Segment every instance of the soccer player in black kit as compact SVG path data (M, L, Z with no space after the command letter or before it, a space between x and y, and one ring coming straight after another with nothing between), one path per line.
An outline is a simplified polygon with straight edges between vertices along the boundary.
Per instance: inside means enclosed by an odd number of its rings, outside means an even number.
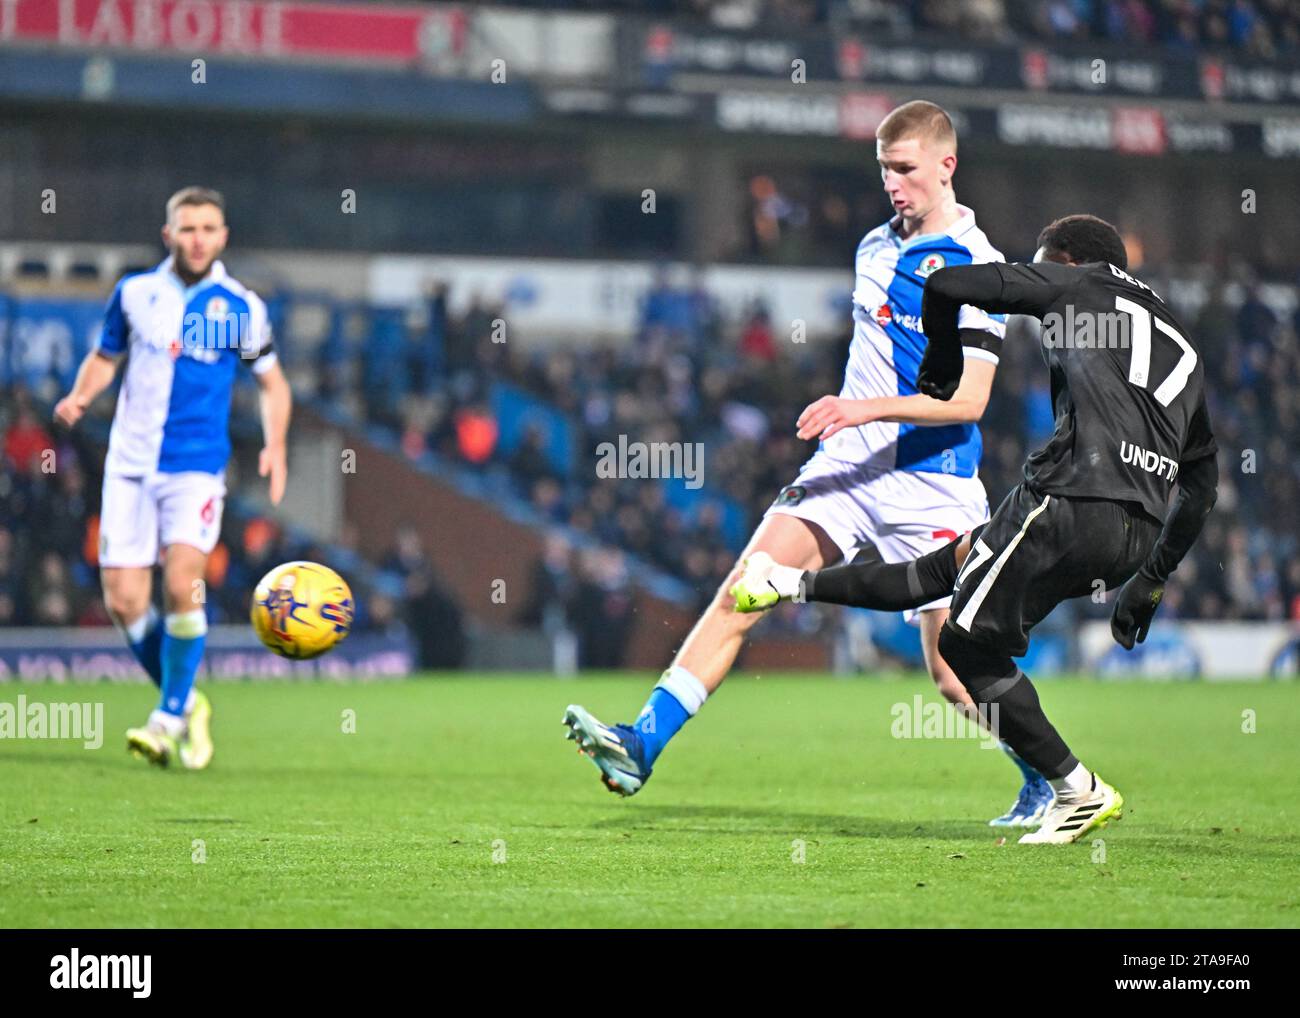
M1018 755L1048 778L1056 795L1038 830L1023 836L1020 843L1070 843L1122 813L1123 796L1080 762L1045 715L1033 685L1012 659L1027 652L1029 631L1063 600L1092 593L1099 579L1108 590L1123 584L1112 613L1112 634L1128 650L1145 638L1168 578L1194 542L1217 495L1216 447L1206 411L1203 366L1194 345L1156 292L1128 274L1125 248L1115 228L1094 216L1076 215L1057 220L1042 231L1034 263L966 265L940 269L927 278L922 323L928 343L917 381L922 394L950 400L961 377L963 359L957 323L962 304L994 313L1028 314L1043 320L1042 352L1049 368L1056 427L1052 439L1027 459L1023 479L981 528L914 562L889 565L874 560L803 573L767 563L765 577L746 575L736 587L737 611L760 610L782 599L837 603L893 611L954 591L949 617L938 645L989 725ZM1168 499L1176 482L1179 491L1171 507Z

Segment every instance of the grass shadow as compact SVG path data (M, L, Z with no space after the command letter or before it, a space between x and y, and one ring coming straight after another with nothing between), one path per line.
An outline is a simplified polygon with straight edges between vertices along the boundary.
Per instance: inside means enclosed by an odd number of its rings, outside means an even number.
M887 819L850 815L809 813L777 809L738 808L725 806L666 806L642 806L624 816L596 821L589 826L598 829L621 829L750 836L757 833L786 834L796 837L819 834L858 838L881 838L923 840L970 839L988 837L993 832L984 821L945 820L918 823L914 820Z

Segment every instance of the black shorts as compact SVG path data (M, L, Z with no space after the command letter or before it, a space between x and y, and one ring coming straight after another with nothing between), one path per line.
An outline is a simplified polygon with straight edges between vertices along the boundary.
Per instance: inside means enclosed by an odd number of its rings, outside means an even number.
M1148 556L1163 527L1135 503L1044 494L1021 483L1006 497L975 541L957 579L947 625L981 645L1014 657L1027 652L1029 631L1062 601L1117 587L1135 573Z

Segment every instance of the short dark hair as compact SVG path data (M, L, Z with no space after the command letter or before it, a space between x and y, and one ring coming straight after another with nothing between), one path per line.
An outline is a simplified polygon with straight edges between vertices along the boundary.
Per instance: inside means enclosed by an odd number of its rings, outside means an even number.
M225 201L223 196L219 191L209 188L198 186L188 186L176 192L169 199L166 206L168 223L173 219L177 208L181 206L193 206L212 205L219 209L224 215L225 209Z
M1123 241L1117 229L1109 223L1095 216L1086 214L1077 214L1058 218L1043 229L1038 238L1038 246L1048 253L1061 253L1076 263L1108 262L1120 269L1127 269L1127 252Z

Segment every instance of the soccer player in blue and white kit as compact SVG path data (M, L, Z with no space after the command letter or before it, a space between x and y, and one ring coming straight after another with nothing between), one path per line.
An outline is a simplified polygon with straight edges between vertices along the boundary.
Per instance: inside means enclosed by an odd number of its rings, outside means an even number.
M821 440L818 451L769 509L733 573L689 635L633 725L606 726L579 705L571 705L564 716L569 735L596 764L608 789L627 796L641 789L663 747L723 681L758 613L739 613L731 590L766 588L773 570L797 580L809 563L832 563L866 553L890 563L909 561L971 530L988 518L987 497L977 474L982 446L977 424L988 400L1005 330L1003 318L963 306L959 319L966 365L955 398L945 403L917 393L916 374L927 343L921 331L921 300L926 277L944 266L1004 260L976 224L972 211L956 203L952 180L956 165L956 137L949 116L935 104L916 100L891 111L877 129L877 153L884 187L897 215L865 236L857 251L853 339L841 394L820 399L804 410L797 423L799 438ZM948 613L946 597L908 614L917 616L927 668L945 698L975 718L971 697L938 652L938 636ZM991 823L1020 826L1035 823L1052 799L1051 788L1039 774L1008 751L1022 773L1022 793L1009 811Z
M155 269L122 278L109 300L102 332L80 367L73 389L55 407L55 419L74 426L91 402L114 380L122 354L128 354L110 435L102 497L99 556L106 607L142 666L160 689L160 701L144 726L127 730L128 749L160 766L177 760L190 770L206 767L213 755L208 698L194 688L207 632L202 585L207 559L219 537L225 491L224 474L230 451L228 424L233 382L240 360L246 361L258 383L264 441L258 473L269 478L271 503L281 501L287 478L286 441L292 395L273 348L266 307L258 296L228 275L219 257L228 239L223 197L214 190L189 186L170 197L161 237L171 254ZM151 597L153 568L162 559L165 614L160 620Z

